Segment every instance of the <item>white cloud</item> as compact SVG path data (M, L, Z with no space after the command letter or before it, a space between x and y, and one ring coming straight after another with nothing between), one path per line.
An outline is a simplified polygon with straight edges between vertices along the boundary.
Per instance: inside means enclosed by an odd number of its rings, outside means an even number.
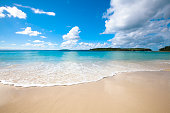
M1 43L4 43L6 41L1 41Z
M0 7L0 18L3 18L7 16L9 17L13 17L17 18L15 17L22 19L26 19L27 15L26 17L26 13L24 13L24 12L20 10L16 7L15 6L13 7L5 6L7 7ZM2 12L6 11L8 13L6 14L5 12L5 14Z
M116 33L115 37L112 39L108 41L111 41L113 46L114 47L144 47L155 48L159 48L170 44L170 37L169 39L170 33L170 29L165 26L169 23L170 23L170 21L166 22L166 20L162 20L160 21L156 21L148 23L149 24L145 26L140 28L137 30L129 32L125 32L119 31L121 32Z
M35 40L32 42L37 43L41 43L45 41Z
M10 45L15 46L17 44L12 44Z
M57 46L59 44L48 42L46 42L47 45L52 46Z
M168 18L168 14L170 17L170 13L168 10L170 6L170 4L169 0L139 0L141 1L137 0L111 0L110 7L107 11L108 12L104 13L103 17L107 19L105 22L106 29L104 33L106 34L113 33L117 32L117 30L126 30L133 29L137 27L140 27L146 24L146 22L150 20L158 17L162 15L164 18Z
M55 16L55 13L53 12L46 12L42 10L30 7L31 6L23 6L19 4L13 4L19 7L22 7L31 9L34 13L39 14L44 14L52 16Z
M48 38L45 36L39 36L42 38Z
M7 15L3 14L3 11L7 8L5 7L0 7L0 18L2 18L6 16Z
M35 44L29 43L25 43L27 44L22 45L25 46L38 47L44 47L46 46L42 43Z
M31 46L33 44L29 43L26 43L22 46Z
M66 40L79 40L80 37L79 34L81 32L78 26L73 27L70 31L68 31L70 32L65 35L63 35L63 39Z
M77 44L78 40L68 40L64 42L61 44L61 47L71 48Z
M108 12L104 13L103 18L106 18L105 25L106 28L103 34L115 34L115 37L108 41L111 41L114 47L126 47L124 46L131 47L153 47L170 44L169 37L168 39L169 32L169 27L166 26L170 23L169 17L170 19L170 14L169 10L170 8L170 4L169 0L127 0L111 0L110 7L107 11ZM167 39L169 42L168 44Z
M75 45L76 45L78 41L80 38L79 33L81 32L78 26L73 27L70 31L68 31L70 32L65 35L63 35L64 42L61 44L61 47L66 47L71 48Z
M40 14L46 14L51 16L55 16L55 13L53 12L46 12L42 10L33 8L30 9L33 11L35 12L33 13Z
M104 48L108 47L109 44L107 43L89 43L83 42L77 43L77 41L76 40L72 41L71 39L71 41L69 40L67 41L62 43L63 47L67 47L69 49L82 50L80 49L86 50L94 48Z
M59 45L55 43L42 41L38 40L34 40L33 43L26 43L21 46L37 47L42 47L40 48L49 47L53 47Z
M90 43L82 42L78 43L78 42L80 38L79 34L80 34L81 31L80 30L78 26L73 27L66 35L63 35L63 37L64 41L61 45L62 48L73 49L79 50L82 49L86 49L97 48L102 47L106 47L109 45L106 43L101 44L103 43Z
M42 33L37 31L33 31L32 32L31 27L27 27L27 29L26 27L24 31L16 32L16 34L22 34L32 36L36 36Z
M104 48L108 47L108 43L102 43L104 44L100 43L89 43L81 42L77 44L79 45L75 48L80 49L86 49L99 48Z

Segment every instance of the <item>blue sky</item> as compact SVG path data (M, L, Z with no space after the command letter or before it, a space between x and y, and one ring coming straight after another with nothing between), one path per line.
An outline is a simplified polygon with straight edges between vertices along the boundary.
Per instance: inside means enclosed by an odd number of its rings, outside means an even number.
M154 1L140 0L142 1L132 0L127 1L125 0L59 0L19 0L7 0L3 1L0 1L0 49L86 49L98 47L148 47L156 50L156 49L170 44L169 34L170 13L169 15L170 4L168 0L161 1L161 0Z

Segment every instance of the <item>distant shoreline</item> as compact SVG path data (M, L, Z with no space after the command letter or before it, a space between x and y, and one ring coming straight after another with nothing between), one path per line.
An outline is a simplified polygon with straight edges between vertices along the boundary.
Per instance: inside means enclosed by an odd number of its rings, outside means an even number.
M95 49L90 49L90 51L153 51L151 49L145 48L93 48Z
M0 50L1 51L93 51L91 50ZM170 52L170 51L144 51L147 52ZM104 50L100 50L101 51L106 51ZM124 51L125 52L130 52L128 51ZM94 50L93 50L94 52L96 51ZM135 52L134 50L133 52ZM141 50L141 52L142 52L142 51ZM99 51L99 50L98 50L98 51ZM123 51L122 51L122 52L123 52Z
M81 50L73 50L67 49L53 50L40 50L36 49L38 50L34 49L35 50L27 49L22 49L24 50L20 49L0 49L0 51L143 51L158 52L170 52L170 46L165 46L167 47L161 48L157 51L153 51L152 49L148 48L94 48L90 49L86 50L88 49L84 50L83 49Z

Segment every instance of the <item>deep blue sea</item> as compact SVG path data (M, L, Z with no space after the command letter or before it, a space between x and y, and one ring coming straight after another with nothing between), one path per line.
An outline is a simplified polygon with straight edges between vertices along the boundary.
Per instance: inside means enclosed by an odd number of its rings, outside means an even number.
M104 77L112 76L122 72L143 71L158 71L163 69L170 68L170 52L162 52L128 51L69 51L47 50L0 50L0 81L5 84L12 84L16 86L21 86L25 87L34 86L42 86L65 85L69 85L87 82L96 81L101 79Z

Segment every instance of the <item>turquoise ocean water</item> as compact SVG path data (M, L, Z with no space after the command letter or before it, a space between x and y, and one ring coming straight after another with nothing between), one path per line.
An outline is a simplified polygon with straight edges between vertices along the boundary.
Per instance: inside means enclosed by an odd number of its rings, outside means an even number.
M150 52L128 51L70 51L36 50L0 50L0 81L5 84L12 84L16 86L21 86L25 87L34 86L42 86L65 85L69 85L87 82L96 81L101 79L104 77L116 75L116 74L121 72L142 71L158 71L162 69L170 68L170 52Z

